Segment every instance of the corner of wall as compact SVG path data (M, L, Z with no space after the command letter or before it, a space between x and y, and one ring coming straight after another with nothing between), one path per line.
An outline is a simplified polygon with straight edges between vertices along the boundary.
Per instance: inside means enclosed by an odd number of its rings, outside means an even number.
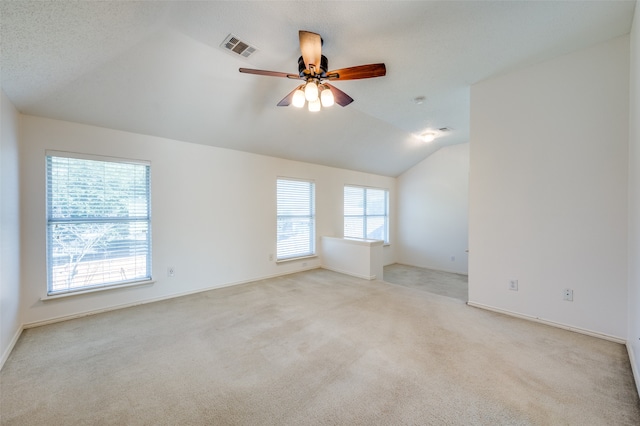
M628 325L627 348L637 389L640 395L640 263L638 259L640 255L640 125L637 120L629 119L629 174L628 197L628 232L629 236L628 245ZM630 42L629 117L637 117L640 112L640 3L636 2L635 11L630 34Z
M442 147L398 177L398 215L397 237L398 241L397 261L403 264L462 274L468 274L468 205L469 183L469 143Z
M21 227L20 216L19 139L20 115L2 89L0 96L0 225L0 370L8 358L22 331L20 269L20 231Z
M627 298L628 186L629 178L627 174L629 127L629 38L621 37L477 83L471 87L471 143L469 231L470 252L469 277L469 301L564 325L625 339L628 332ZM568 303L562 299L563 288L572 288L581 298ZM512 279L520 280L520 292L509 291L508 282ZM541 138L530 128L545 128L545 137ZM598 122L606 122L611 126L604 130Z

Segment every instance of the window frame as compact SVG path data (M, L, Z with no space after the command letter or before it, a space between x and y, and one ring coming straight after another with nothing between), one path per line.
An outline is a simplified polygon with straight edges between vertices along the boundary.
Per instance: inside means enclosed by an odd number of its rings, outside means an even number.
M343 238L353 238L365 240L371 239L367 237L367 228L368 218L375 217L380 217L384 218L384 238L382 239L385 245L390 245L390 219L389 215L390 191L385 188L372 187L360 185L349 184L345 184L343 190ZM346 214L346 188L359 189L363 191L362 201L363 199L363 214L360 215ZM384 214L367 214L367 194L368 190L383 191L384 195ZM346 230L346 218L362 218L362 228L363 232L362 236L347 235Z
M293 178L292 177L276 177L276 263L286 262L298 259L313 257L317 255L316 238L316 194L315 181L310 179ZM292 254L281 255L279 245L280 237L287 234L281 233L280 224L282 218L294 218L309 221L309 239L308 244L309 250ZM311 193L309 199L309 210L308 214L279 214L280 203L279 185L280 181L287 182L292 182L305 183L309 184L309 190Z
M47 296L42 300L129 286L153 283L152 270L152 262L151 177L151 163L148 161L62 151L45 150L45 213L46 254ZM144 276L139 276L129 279L113 280L105 280L92 284L65 288L56 290L53 288L54 282L54 270L53 253L54 247L52 226L61 225L101 224L101 223L118 225L140 223L146 225L146 242ZM112 163L127 164L144 167L144 182L143 186L146 204L146 210L143 215L123 216L96 216L57 218L52 214L51 197L54 196L52 170L50 164L53 158L93 161L105 163ZM125 245L126 249L135 250L137 246L131 245ZM104 202L101 206L105 206ZM105 253L109 253L108 249Z

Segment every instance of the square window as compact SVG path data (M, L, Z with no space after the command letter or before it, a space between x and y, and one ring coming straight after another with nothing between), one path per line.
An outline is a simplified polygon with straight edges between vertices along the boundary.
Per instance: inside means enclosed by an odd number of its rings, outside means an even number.
M350 186L344 186L344 237L382 240L386 243L389 243L388 191L383 189L370 188Z
M151 279L150 164L89 156L76 156L66 153L58 155L47 153L47 255L48 295L57 294Z

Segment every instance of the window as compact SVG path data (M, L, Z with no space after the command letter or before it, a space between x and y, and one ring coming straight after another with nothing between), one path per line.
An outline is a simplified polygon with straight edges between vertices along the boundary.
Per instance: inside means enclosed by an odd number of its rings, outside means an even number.
M47 152L47 254L48 294L52 295L151 279L150 166L145 163L70 154Z
M388 191L383 189L368 188L351 186L344 186L344 237L382 240L386 243L389 243L388 199Z
M283 260L314 255L315 251L315 184L309 181L282 179L277 179L277 260Z

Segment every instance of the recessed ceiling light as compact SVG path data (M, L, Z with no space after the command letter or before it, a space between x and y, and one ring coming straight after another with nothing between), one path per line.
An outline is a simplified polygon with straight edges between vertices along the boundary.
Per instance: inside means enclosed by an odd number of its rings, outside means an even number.
M425 142L431 142L437 137L438 133L433 131L427 131L429 132L422 133L420 136L421 139Z

